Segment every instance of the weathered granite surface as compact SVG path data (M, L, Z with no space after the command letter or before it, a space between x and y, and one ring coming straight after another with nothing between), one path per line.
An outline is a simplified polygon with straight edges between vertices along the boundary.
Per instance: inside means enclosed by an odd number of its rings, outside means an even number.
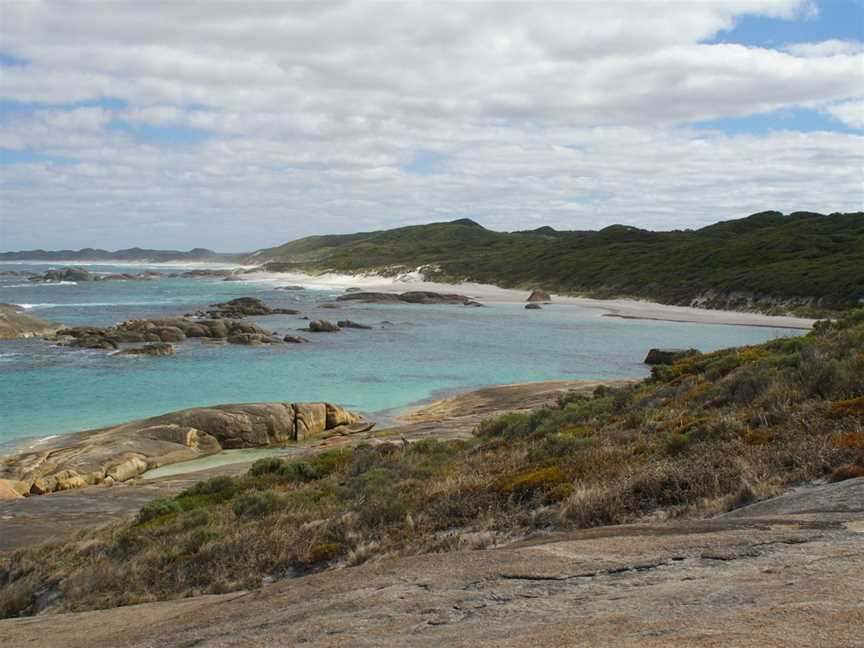
M288 646L381 648L446 646L480 648L557 648L562 646L646 648L695 647L812 648L818 646L856 647L864 645L860 629L864 624L864 478L805 490L792 504L765 516L767 503L740 510L734 518L637 524L539 536L504 547L431 554L387 560L276 582L259 590L95 611L0 621L0 634L10 646L54 646L58 636L68 648L176 646Z
M8 480L4 490L12 490L11 482L24 483L27 494L36 495L80 488L90 485L124 482L154 468L219 452L224 449L279 446L313 437L368 430L374 425L358 415L329 403L252 403L187 409L120 425L61 436L35 449L0 460L0 480Z
M26 313L21 307L10 304L0 304L0 339L9 339L35 337L52 334L61 328L60 325Z

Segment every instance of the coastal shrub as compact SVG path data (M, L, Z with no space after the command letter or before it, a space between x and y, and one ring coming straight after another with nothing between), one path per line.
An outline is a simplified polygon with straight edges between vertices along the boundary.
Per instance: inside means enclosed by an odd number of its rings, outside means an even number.
M859 459L859 461L853 464L845 464L834 469L829 478L830 482L834 483L851 479L860 478L864 477L864 459Z
M743 366L726 376L716 383L709 393L711 402L714 406L733 405L746 405L752 402L770 387L773 383L774 375L772 371L760 365Z
M248 475L256 477L269 474L278 474L285 464L284 460L278 457L266 457L255 461L248 471Z
M179 504L175 500L163 499L158 499L149 502L142 507L137 516L137 520L138 524L143 524L155 519L171 514L178 513L182 510Z
M350 492L348 488L334 481L325 479L308 486L285 493L281 498L285 509L296 511L310 511L330 508L334 508L348 500Z
M484 420L479 425L477 429L477 435L484 437L502 437L508 439L515 439L528 436L532 430L531 425L530 417L524 414L513 413L494 418Z
M253 491L239 495L234 501L232 507L235 514L238 518L260 518L276 511L284 506L284 500L278 494L273 491Z
M433 439L423 439L409 445L407 458L412 464L412 476L416 478L430 477L439 472L458 451L453 445Z
M841 398L849 398L861 390L864 385L864 378L860 372L854 370L845 363L834 359L826 360L814 360L803 363L799 371L800 381L805 391L809 396L822 399Z
M680 453L687 449L691 442L691 437L687 434L677 432L673 432L666 435L663 445L664 453L668 455L675 455Z
M279 476L287 478L292 481L303 482L315 480L322 477L321 473L311 464L306 461L294 461L282 465L278 471Z
M864 417L864 396L858 396L860 397L837 401L831 403L831 412L836 415L855 416L859 416ZM862 377L862 381L864 381L864 377Z
M215 502L227 500L234 496L243 486L234 478L227 476L216 476L198 483L183 491L178 495L178 499L198 496L207 498Z
M191 554L198 553L207 543L216 540L220 534L215 529L199 528L193 531L187 538L183 546L183 552Z
M200 509L194 509L183 514L182 519L182 528L186 530L208 525L212 520L212 515L208 510L199 508Z
M518 474L501 480L498 487L501 492L524 496L530 495L539 490L547 490L569 481L567 476L559 467L548 467Z
M533 462L541 462L558 461L581 450L594 444L596 441L588 437L581 437L563 433L556 433L546 437L538 444L531 448L528 454L529 460Z
M312 544L305 553L300 558L301 562L309 564L315 564L325 562L330 562L339 557L343 551L343 547L340 543L326 542Z
M322 452L307 459L307 461L320 475L325 476L344 470L353 458L353 450L350 448L339 448Z

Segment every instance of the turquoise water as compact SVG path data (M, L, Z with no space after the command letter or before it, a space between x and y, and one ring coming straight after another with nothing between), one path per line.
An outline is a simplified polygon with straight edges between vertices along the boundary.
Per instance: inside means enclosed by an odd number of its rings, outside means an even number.
M491 384L554 379L604 379L643 377L649 372L641 362L650 346L695 347L705 351L802 333L790 329L673 323L603 317L601 312L560 305L529 312L517 303L483 307L349 304L338 310L322 310L318 305L342 293L342 286L328 290L280 291L271 283L191 279L164 279L153 282L109 282L34 286L16 277L0 277L0 302L26 304L31 313L70 325L106 325L132 318L180 315L213 303L244 295L258 296L273 306L300 308L310 319L350 319L375 326L373 330L346 330L338 334L308 334L314 344L252 347L205 345L194 339L178 346L175 358L117 358L100 351L75 350L53 346L40 340L0 341L0 447L27 439L107 425L187 407L230 402L331 400L374 416L444 393ZM284 333L307 325L298 315L249 318L267 328ZM148 268L170 273L172 267L87 266L100 272L137 272ZM45 271L52 264L0 264L0 269Z

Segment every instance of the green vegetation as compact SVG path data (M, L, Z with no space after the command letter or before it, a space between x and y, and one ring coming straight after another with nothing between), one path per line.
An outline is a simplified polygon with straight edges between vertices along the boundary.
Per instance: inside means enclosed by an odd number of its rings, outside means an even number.
M834 322L820 322L809 335L702 355L690 354L671 366L656 366L650 379L623 389L598 388L592 397L568 394L556 406L484 420L470 440L445 442L430 439L408 444L381 438L378 444L326 451L297 461L262 458L242 477L217 477L200 483L169 500L150 501L134 519L80 534L75 540L26 549L0 560L0 617L33 614L47 591L58 597L52 611L91 609L259 586L264 578L285 578L388 556L484 547L540 531L632 522L648 515L703 516L727 510L815 479L845 479L864 475L864 309L856 309Z
M457 221L340 236L309 237L257 253L247 262L276 261L274 269L400 272L427 265L430 278L451 281L470 280L510 287L541 288L565 294L579 294L597 297L630 296L674 304L688 304L700 296L708 307L755 308L768 312L792 311L815 313L855 307L864 294L864 212L826 215L800 212L785 216L777 212L766 212L692 231L653 232L625 226L612 226L596 232L558 231L546 227L531 231L507 233L490 231L467 219ZM753 305L736 293L744 292L763 297Z

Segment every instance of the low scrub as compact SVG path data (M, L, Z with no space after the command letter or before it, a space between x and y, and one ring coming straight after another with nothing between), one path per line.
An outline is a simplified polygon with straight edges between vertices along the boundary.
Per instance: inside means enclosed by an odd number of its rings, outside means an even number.
M443 442L429 439L410 444L377 438L376 444L328 451L296 461L268 457L255 463L244 477L212 477L169 499L149 502L134 519L80 534L75 540L23 550L0 560L0 615L13 616L38 613L46 592L52 592L52 611L81 610L258 587L265 578L284 578L390 556L477 547L476 537L484 537L483 546L539 531L631 522L659 512L666 516L702 515L732 508L814 479L842 480L864 476L864 309L832 322L822 322L807 336L685 358L669 367L658 367L651 379L624 389L599 388L593 396L566 395L553 407L483 421L470 441Z

